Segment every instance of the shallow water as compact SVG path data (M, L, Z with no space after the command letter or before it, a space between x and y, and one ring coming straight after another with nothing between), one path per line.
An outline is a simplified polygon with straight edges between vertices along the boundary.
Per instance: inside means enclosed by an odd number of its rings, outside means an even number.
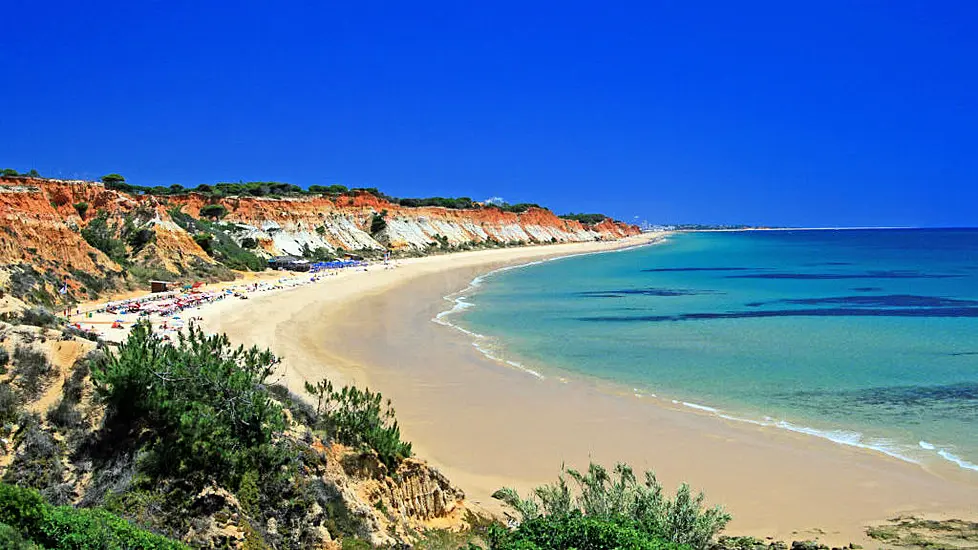
M660 245L612 253L574 257L496 272L478 279L439 320L470 332L476 346L504 363L541 377L590 376L620 384L642 398L671 400L722 415L825 437L844 444L869 447L912 462L947 461L978 472L978 230L851 230L847 231L785 231L679 234Z

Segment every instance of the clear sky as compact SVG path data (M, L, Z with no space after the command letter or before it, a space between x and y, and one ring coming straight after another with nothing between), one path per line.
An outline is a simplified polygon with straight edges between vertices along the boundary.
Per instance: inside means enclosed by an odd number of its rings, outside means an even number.
M5 2L0 40L0 124L0 166L64 177L93 177L119 171L135 184L160 185L262 180L377 187L394 196L501 196L510 202L535 201L559 211L601 211L626 220L797 225L978 226L978 1L819 1L469 2L293 2L80 1Z

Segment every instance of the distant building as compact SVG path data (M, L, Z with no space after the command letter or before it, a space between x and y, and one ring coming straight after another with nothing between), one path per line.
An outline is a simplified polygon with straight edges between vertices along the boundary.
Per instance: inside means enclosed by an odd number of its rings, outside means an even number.
M310 271L310 262L307 260L293 256L276 256L269 259L268 262L269 267L273 269L296 271Z
M172 290L173 282L171 281L149 281L149 288L150 292L166 292Z

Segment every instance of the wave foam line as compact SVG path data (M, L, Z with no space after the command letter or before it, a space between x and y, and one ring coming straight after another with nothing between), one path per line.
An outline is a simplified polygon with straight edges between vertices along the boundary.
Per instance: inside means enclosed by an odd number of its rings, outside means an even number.
M684 400L681 404L687 407L694 409L712 413L719 413L719 410L715 408L707 406L694 403L686 402Z
M533 376L541 380L545 380L545 376L538 372L525 366L518 362L504 359L492 354L492 352L479 344L479 342L473 342L472 345L487 358L498 363L508 365Z
M935 445L925 441L921 441L917 444L923 449L933 451L942 458L955 464L961 468L974 471L978 471L978 464L972 463L951 453L947 449L939 448Z
M476 306L466 300L467 294L481 286L486 279L496 274L512 270L519 269L552 261L581 256L625 251L656 243L647 243L639 245L613 250L588 252L547 258L498 268L473 278L465 288L443 297L444 300L453 303L452 307L435 315L430 321L454 329L478 340L485 339L484 335L471 331L449 321L446 318ZM472 344L487 357L497 362L508 364L542 379L546 378L538 372L530 369L515 361L510 361L494 356L476 342Z
M775 420L766 416L764 420L757 420L728 415L716 408L684 401L672 400L672 403L708 413L727 420L746 423L764 427L773 427L793 432L829 440L835 443L879 452L896 459L910 463L919 464L919 461L897 451L892 443L886 440L877 440L865 441L862 434L858 432L841 430L822 430L810 427L797 425L783 420Z

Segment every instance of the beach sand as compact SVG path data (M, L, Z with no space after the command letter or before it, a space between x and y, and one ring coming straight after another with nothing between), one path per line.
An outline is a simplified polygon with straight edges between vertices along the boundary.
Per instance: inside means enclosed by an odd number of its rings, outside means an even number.
M555 479L562 464L583 469L591 459L609 466L623 460L638 470L653 469L670 491L683 480L706 492L710 503L721 503L735 516L728 533L770 536L786 540L816 538L829 544L858 543L879 546L865 537L864 526L907 512L935 517L978 517L978 475L949 467L929 471L873 451L848 447L815 437L728 420L663 401L637 398L627 391L582 379L549 376L544 379L488 359L474 348L468 335L430 320L452 305L442 298L467 286L474 277L496 268L561 255L607 250L651 238L646 234L627 243L590 243L480 251L400 261L396 270L373 265L368 272L349 272L284 292L256 295L247 301L227 300L200 309L205 331L226 332L234 342L270 348L284 360L280 381L301 395L303 382L328 377L335 382L366 384L393 400L404 438L413 442L416 454L439 468L474 501L492 510L501 509L488 495L504 485L524 490Z

